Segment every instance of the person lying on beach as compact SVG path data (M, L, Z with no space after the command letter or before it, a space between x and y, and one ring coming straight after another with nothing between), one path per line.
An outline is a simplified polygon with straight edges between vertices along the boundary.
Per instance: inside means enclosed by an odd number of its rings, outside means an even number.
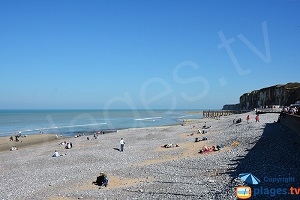
M101 171L100 176L97 177L96 181L95 181L92 183L99 186L103 186L107 187L108 183L108 178L106 174L102 172Z
M205 138L204 136L200 141L199 138L195 138L195 142L198 142L207 140L206 136Z
M223 146L221 144L219 145L210 147L204 146L202 148L199 152L199 153L203 154L201 153L206 153L210 152L217 151L221 150Z
M163 147L167 148L178 147L180 146L177 144L165 144Z

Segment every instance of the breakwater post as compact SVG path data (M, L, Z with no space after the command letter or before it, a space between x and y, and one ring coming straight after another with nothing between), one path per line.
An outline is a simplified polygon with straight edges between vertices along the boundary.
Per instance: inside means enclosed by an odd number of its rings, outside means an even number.
M234 114L239 114L248 112L251 110L203 110L203 117L206 118L218 118L222 116L226 116Z
M234 112L233 110L223 110L213 111L209 110L207 111L203 111L203 117L206 118L218 118L222 116L227 116L235 113Z

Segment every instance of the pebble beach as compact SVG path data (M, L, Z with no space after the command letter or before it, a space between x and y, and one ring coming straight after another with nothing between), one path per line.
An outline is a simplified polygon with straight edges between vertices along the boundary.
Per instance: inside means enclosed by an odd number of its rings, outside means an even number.
M268 188L287 188L291 186L300 187L300 140L296 133L277 122L279 114L272 113L260 115L260 122L254 122L255 112L225 116L218 119L188 119L181 125L126 129L111 133L100 135L97 140L90 136L60 138L56 139L53 135L28 135L19 142L9 141L9 137L1 137L0 142L0 151L1 187L0 199L10 200L37 199L55 200L96 199L193 199L237 199L235 188L246 184L238 177L240 173L252 173L261 180L259 187ZM289 194L283 195L257 194L251 199L299 199L299 196ZM100 172L105 172L109 178L108 187L100 187L93 184ZM292 177L294 181L289 183L278 183L268 182L265 177ZM219 151L200 154L199 150L204 146L215 146L222 143L223 148ZM210 127L205 135L196 133L205 125ZM72 142L73 147L65 150L64 145L59 144L64 141ZM125 142L124 152L119 151L121 137ZM170 148L163 148L164 144L178 144L180 147ZM63 156L57 157L51 157L56 149ZM233 125L233 120L239 118L243 119L241 123ZM208 137L205 141L195 142L196 138ZM10 146L17 146L19 150L9 151ZM246 120L247 115L251 116L248 124Z

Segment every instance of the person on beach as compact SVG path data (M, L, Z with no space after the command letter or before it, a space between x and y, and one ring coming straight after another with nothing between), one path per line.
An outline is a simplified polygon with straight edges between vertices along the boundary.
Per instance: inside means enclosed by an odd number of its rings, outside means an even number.
M10 151L18 150L19 149L15 146L11 147Z
M71 149L72 147L72 143L67 143L67 144L65 148L67 149Z
M108 180L109 180L107 175L103 172L102 173L101 171L100 176L97 177L96 181L93 182L93 184L100 186L105 186L106 188L108 184Z
M54 153L52 156L53 157L60 157L61 156L57 151L56 149Z
M256 115L255 119L257 123L258 121L259 123L259 115Z
M123 152L125 143L123 139L124 138L121 138L120 143L120 151Z
M248 114L246 118L247 123L249 123L250 117Z
M179 147L179 145L177 144L166 144L162 147L168 148Z

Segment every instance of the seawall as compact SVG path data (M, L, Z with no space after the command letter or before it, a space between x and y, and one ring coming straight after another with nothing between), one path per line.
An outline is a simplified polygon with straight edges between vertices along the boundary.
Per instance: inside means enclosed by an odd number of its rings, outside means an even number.
M298 115L283 114L283 115L280 120L280 123L292 130L295 131L300 137L300 116Z

